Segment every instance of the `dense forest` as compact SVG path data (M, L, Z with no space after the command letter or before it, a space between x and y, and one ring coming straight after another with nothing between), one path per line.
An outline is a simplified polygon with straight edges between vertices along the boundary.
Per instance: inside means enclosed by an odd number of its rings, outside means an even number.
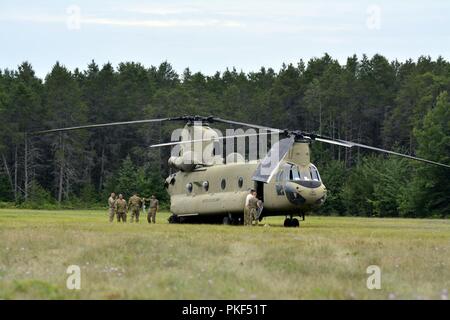
M162 186L163 179L168 172L167 161L170 150L147 148L152 143L170 140L170 132L180 124L121 126L38 136L24 135L24 132L48 128L183 115L209 115L281 128L298 129L394 150L440 162L450 165L450 63L442 58L435 60L424 56L415 61L389 61L382 55L351 57L343 64L326 54L322 57L283 66L280 70L262 68L256 72L244 73L233 69L211 75L193 73L188 69L178 75L168 62L148 67L132 62L121 63L116 67L110 64L99 66L93 61L83 70L69 70L58 61L44 79L37 78L30 63L24 62L15 70L0 70L0 111L2 122L0 129L0 201L3 206L40 207L89 207L105 203L106 195L114 189L128 194L135 189L144 194L156 193L167 204L168 198ZM374 216L443 217L450 215L450 170L405 159L361 150L314 143L312 147L312 156L329 191L328 200L318 213L323 214Z

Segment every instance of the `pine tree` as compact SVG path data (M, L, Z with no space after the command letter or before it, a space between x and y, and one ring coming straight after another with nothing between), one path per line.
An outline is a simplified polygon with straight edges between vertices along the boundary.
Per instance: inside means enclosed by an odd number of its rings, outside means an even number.
M85 150L88 134L86 131L73 131L49 135L47 139L53 151L53 159L51 172L53 177L53 190L55 191L59 204L64 200L68 200L71 194L77 191L82 183L82 178L91 166L91 157L88 150ZM45 85L45 103L47 107L49 117L46 122L47 126L55 128L62 127L67 127L86 122L86 108L81 99L81 92L77 82L70 72L65 67L58 63L56 63L51 72L46 78Z
M450 216L450 170L446 168L421 164L416 164L416 174L406 194L401 208L404 215L415 216L424 216L430 213L441 216ZM422 126L418 127L413 131L418 143L417 155L435 161L450 165L450 101L447 92L442 92L437 99L435 107L428 112L424 119Z

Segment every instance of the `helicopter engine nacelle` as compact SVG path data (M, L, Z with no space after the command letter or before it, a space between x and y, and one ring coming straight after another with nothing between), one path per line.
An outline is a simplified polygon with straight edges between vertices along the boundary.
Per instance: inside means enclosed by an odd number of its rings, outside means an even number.
M195 153L193 152L187 151L189 152L184 152L182 156L173 156L169 158L168 163L169 166L176 170L180 170L186 172L193 171L197 165L201 164L201 162L197 158Z

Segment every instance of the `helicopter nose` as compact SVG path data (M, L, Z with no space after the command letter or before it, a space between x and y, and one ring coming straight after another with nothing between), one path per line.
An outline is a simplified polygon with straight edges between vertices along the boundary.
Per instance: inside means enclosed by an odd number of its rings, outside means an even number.
M309 188L296 183L288 182L285 187L286 195L290 202L298 205L301 204L314 204L319 205L323 204L325 200L325 196L326 192L324 186L321 184L313 188Z

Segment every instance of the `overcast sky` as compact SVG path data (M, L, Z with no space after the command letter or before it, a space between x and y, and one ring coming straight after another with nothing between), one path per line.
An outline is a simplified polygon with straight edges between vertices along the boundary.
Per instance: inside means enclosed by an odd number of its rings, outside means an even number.
M283 62L298 62L327 52L344 63L346 57L355 53L359 55L380 53L391 59L416 58L421 55L442 56L450 60L450 1L440 0L418 1L414 0L380 1L351 0L345 1L268 1L264 0L144 1L75 1L20 1L0 0L0 69L15 68L23 61L29 61L34 67L39 77L43 77L57 60L72 70L77 67L84 69L93 58L99 65L109 61L115 64L125 61L137 61L149 66L168 60L179 73L186 67L209 74L233 67L247 71L257 70L262 66L279 69Z

